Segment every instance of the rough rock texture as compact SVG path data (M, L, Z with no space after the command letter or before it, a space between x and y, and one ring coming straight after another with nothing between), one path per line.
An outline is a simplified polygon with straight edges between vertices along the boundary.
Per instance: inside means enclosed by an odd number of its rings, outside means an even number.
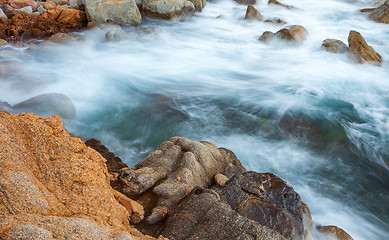
M275 5L290 9L294 9L295 7L289 5L283 4L276 0L268 0L268 5Z
M195 10L199 12L203 11L202 10L206 5L206 0L188 0L192 2L195 7Z
M193 191L174 211L172 215L168 219L162 232L164 236L172 240L201 239L223 239L227 240L246 239L261 239L286 240L279 233L264 226L239 214L235 211L229 205L222 201L217 193L211 190L198 188Z
M195 8L194 4L190 1L184 0L146 0L143 5L143 10L147 17L152 17L166 19L172 19L178 17L186 17L191 16L195 13Z
M120 179L123 185L120 191L129 196L134 196L143 204L147 210L151 210L151 214L146 219L149 224L155 223L160 221L187 195L197 186L205 187L209 187L213 181L214 176L218 173L222 173L228 177L246 171L233 153L226 149L218 149L214 144L207 142L198 142L180 137L175 137L161 144L159 148L138 164L133 168L125 168L120 171ZM144 203L152 199L154 201L150 204Z
M8 42L3 39L0 39L0 46L3 46L8 44Z
M336 226L332 226L317 226L316 229L323 233L335 240L353 240L353 238L346 232L342 229Z
M291 41L298 43L302 43L306 38L308 34L308 32L303 26L299 25L291 25L276 32L274 36L280 39Z
M348 48L346 44L339 40L335 39L325 39L322 44L322 47L328 51L328 52L337 53L344 53L348 51Z
M266 42L264 43L271 41L273 39L274 35L274 33L270 31L266 31L260 36L259 41Z
M274 19L268 19L264 21L264 22L276 24L284 24L288 23L286 22L281 19L277 18L272 18Z
M247 5L252 5L256 4L256 0L234 0L240 4Z
M139 25L142 19L140 12L136 4L135 0L85 0L85 8L89 22L96 22L101 23L112 22L120 25L124 25L128 24L133 25Z
M109 186L109 177L104 158L96 151L88 147L78 138L70 137L63 127L61 119L56 116L45 118L38 117L33 114L26 114L12 115L4 111L0 111L0 178L0 239L99 239L103 240L112 238L121 239L153 239L140 233L128 225L129 211L131 215L131 220L141 221L142 207L134 201L115 191Z
M259 21L263 19L263 17L261 13L252 5L248 5L246 12L245 19L248 20L259 20Z
M368 17L372 20L373 20L380 23L384 23L388 24L389 22L389 0L387 0L387 1L377 8L370 13Z
M14 16L9 19L1 18L0 21L0 38L15 40L35 38L44 38L58 32L65 32L74 31L86 27L86 16L84 12L78 10L58 7L47 11L40 15L30 14L19 14Z
M350 57L350 58L359 63L369 63L377 65L381 65L382 61L381 57L380 56L372 47L368 45L360 33L355 31L350 31L349 34L348 38L349 48L348 53Z

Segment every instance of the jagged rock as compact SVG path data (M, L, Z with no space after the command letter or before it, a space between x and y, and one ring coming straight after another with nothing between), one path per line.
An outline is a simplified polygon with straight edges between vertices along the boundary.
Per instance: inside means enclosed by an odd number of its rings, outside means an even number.
M218 149L214 144L207 142L198 142L180 137L174 137L160 145L157 150L152 153L133 168L123 168L120 172L120 180L122 184L120 191L131 197L134 197L142 203L148 199L153 199L153 203L149 206L145 206L146 210L151 211L151 215L147 216L146 221L151 224L161 221L177 204L197 186L205 187L209 187L217 173L222 173L229 177L237 173L241 173L246 171L240 162L232 152L226 149Z
M136 4L135 0L125 0L121 1L111 0L85 0L85 8L87 16L89 22L94 22L105 23L110 21L117 24L122 25L127 25L125 24L134 25L140 25L142 18L140 12Z
M1 190L0 199L0 239L7 239L13 236L23 236L27 239L38 239L37 236L50 236L50 232L58 239L107 239L118 231L129 232L128 213L125 208L116 201L109 185L108 173L102 156L95 151L88 147L78 138L73 138L64 130L61 119L57 116L42 118L32 114L26 114L12 115L3 111L0 114L0 186Z
M166 19L172 19L178 17L186 17L191 16L195 13L195 8L194 4L190 1L184 0L146 0L143 5L143 9L147 17L152 17Z
M241 215L253 220L265 226L278 232L287 239L301 239L305 234L303 219L305 205L304 206L299 195L295 192L293 188L275 175L270 173L265 173L247 172L240 175L234 176L226 183L224 187L217 191L223 201L230 205L232 209L236 211Z
M240 4L247 5L255 5L256 4L256 0L234 0Z
M204 8L206 4L206 0L188 0L192 2L194 6L196 11L201 12L203 8Z
M348 51L348 48L346 44L339 40L335 39L325 39L322 44L322 47L326 49L328 51L334 53L344 53Z
M71 41L85 41L86 39L84 35L73 33L57 33L53 35L48 39L48 41L56 43L65 43Z
M8 19L7 15L5 14L1 8L0 9L0 19L3 18Z
M283 4L276 0L268 0L268 5L275 5L290 9L295 9L295 7L289 5Z
M273 39L274 35L274 33L270 31L266 31L260 36L259 41L266 42L264 43L268 42Z
M288 23L286 22L281 19L277 18L272 18L274 19L268 19L263 22L278 24L283 24L281 25Z
M302 43L306 38L308 34L308 32L303 26L299 25L291 25L276 32L274 36L280 39L291 41L298 43Z
M360 33L355 31L350 31L349 34L348 38L349 48L348 53L350 57L350 58L359 63L366 63L366 62L377 65L381 65L382 61L381 57L380 56L372 47L368 45Z
M368 17L372 20L380 23L384 23L388 24L389 22L389 0L387 0L387 1L377 8L370 13Z
M263 17L261 13L252 5L248 5L246 12L245 19L248 20L259 20L259 21L263 19Z
M336 226L331 226L317 226L316 229L328 236L332 239L337 240L353 240L353 238L346 232L342 229Z
M8 42L2 39L0 39L0 46L3 46L8 44ZM0 75L1 75L1 74L0 73Z
M186 198L185 198L169 217L162 231L162 235L172 240L217 239L233 240L238 239L261 239L286 240L279 233L241 215L232 209L229 205L222 201L217 193L212 190L197 188Z

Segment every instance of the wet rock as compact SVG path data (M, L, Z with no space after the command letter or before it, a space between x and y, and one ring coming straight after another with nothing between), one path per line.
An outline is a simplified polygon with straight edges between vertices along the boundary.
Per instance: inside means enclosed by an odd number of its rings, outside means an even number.
M206 4L206 0L188 0L192 2L195 8L195 11L201 12L203 8L204 8Z
M234 0L240 4L247 5L255 5L256 4L256 0Z
M355 31L350 31L349 34L348 38L349 48L348 53L350 58L359 63L370 63L376 65L381 65L382 61L382 60L380 56L372 47L368 45L360 33Z
M304 206L299 195L294 190L291 186L273 174L269 173L246 172L241 175L234 176L226 183L224 187L217 191L223 201L230 205L232 209L239 213L239 214L257 222L262 225L274 230L278 232L287 239L302 239L305 234L304 224L303 220L304 216Z
M169 217L162 231L162 235L172 240L211 239L223 239L227 240L242 239L262 239L285 240L279 233L241 215L232 209L229 205L222 201L217 193L211 190L197 188L186 198L185 198Z
M248 20L259 20L259 21L263 19L263 17L261 13L252 5L248 5L246 12L245 19Z
M8 44L8 42L3 39L0 39L0 46L3 46Z
M322 47L328 51L334 53L344 53L348 51L348 48L346 44L339 40L335 39L325 39L322 44Z
M9 19L8 18L6 14L5 14L1 8L0 9L0 19L3 18Z
M266 42L264 43L271 41L273 39L274 35L274 33L270 31L266 31L260 36L259 41Z
M331 226L317 226L316 229L328 236L332 239L337 240L353 240L353 238L346 232L342 229L336 226Z
M123 40L127 38L127 36L126 32L120 29L115 29L117 30L112 30L107 32L105 36L105 39L108 41L113 41L111 42L119 41Z
M283 24L281 25L288 23L283 20L278 18L274 18L272 19L268 19L263 22L270 23L279 24Z
M384 23L388 24L389 22L389 0L387 0L387 1L371 12L368 17L372 20L377 22L380 23Z
M89 22L96 22L101 23L112 22L121 25L140 25L142 18L140 12L136 4L135 0L125 0L121 1L111 0L85 0L85 8L87 16Z
M143 5L143 9L146 15L146 16L164 19L172 19L178 17L189 17L193 15L195 11L195 6L191 1L183 0L146 0Z
M49 94L44 94L37 96L15 105L12 109L17 112L33 112L40 115L48 117L56 114L62 118L67 121L71 120L75 117L76 113L75 107L73 103L66 95L55 93L51 93Z
M291 25L276 32L274 36L280 39L298 43L302 43L306 38L308 34L308 32L303 26L299 25Z
M160 221L187 195L197 186L205 187L209 187L213 181L214 176L218 173L222 173L227 176L246 171L240 162L231 151L224 149L218 149L214 144L207 142L198 142L180 137L174 137L160 145L157 150L152 153L133 168L125 168L121 170L119 178L122 184L120 191L133 198L138 199L140 203L153 199L151 203L145 205L147 218L146 219L147 223L152 224ZM152 212L147 215L147 211Z
M280 2L276 0L268 0L268 5L275 5L290 9L295 9L295 7L289 5L283 4Z
M73 33L57 33L53 35L48 39L48 41L56 43L64 43L72 41L85 41L86 39L84 35Z

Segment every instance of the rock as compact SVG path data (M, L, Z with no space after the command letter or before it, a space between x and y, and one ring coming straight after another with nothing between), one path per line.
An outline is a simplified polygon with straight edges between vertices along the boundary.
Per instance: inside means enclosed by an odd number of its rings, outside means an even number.
M44 9L48 10L56 8L56 3L55 3L51 1L45 1L47 2L43 2L42 5Z
M270 31L266 31L260 36L259 41L266 42L264 43L271 41L273 39L274 35L274 33Z
M290 9L295 9L295 7L289 5L283 4L276 0L268 0L268 5L275 5Z
M15 9L12 13L13 15L22 14L32 14L33 12L33 10L31 6L27 6L19 9Z
M41 7L38 7L37 11L39 14L40 15L44 13L46 11L47 11L43 6L39 6Z
M111 0L85 0L85 8L87 16L89 22L96 22L101 23L112 22L116 24L123 25L140 25L142 18L140 12L136 4L135 0L125 0L121 1Z
M115 190L113 190L113 194L116 200L122 205L123 205L130 214L131 215L130 222L134 223L138 223L143 220L144 216L144 211L143 206L138 203L135 201L127 197L121 193Z
M9 239L16 240L21 240L28 239L32 237L34 237L34 239L43 240L54 240L53 234L50 232L46 230L33 225L27 224L24 225L22 224L11 229L8 233L8 235Z
M56 43L65 43L71 41L85 41L86 39L84 35L73 33L57 33L53 35L48 39L48 41Z
M247 5L255 5L256 4L256 0L234 0L240 4Z
M280 39L281 39L298 43L302 43L306 38L308 34L308 32L303 26L299 25L291 25L276 32L274 36Z
M322 44L322 47L328 51L334 53L344 53L348 51L348 48L346 44L339 40L335 39L325 39Z
M219 173L215 175L214 178L216 184L220 187L224 187L226 182L228 181L228 177L222 174Z
M190 0L188 1L192 2L195 8L195 11L201 12L203 8L204 8L206 4L206 0Z
M55 114L59 115L61 117L66 121L71 120L75 117L76 113L75 107L73 103L66 95L55 93L51 93L49 94L44 94L37 96L15 105L12 109L17 112L33 112L40 115L47 117L51 116Z
M195 11L195 6L191 1L183 0L146 0L143 5L143 9L146 16L164 19L171 19L179 17L189 17L193 15Z
M230 205L232 209L236 211L241 215L253 220L260 224L278 232L287 239L301 239L305 234L304 224L303 220L305 207L301 200L300 196L296 193L292 187L273 174L267 173L246 172L242 174L234 176L226 183L224 187L217 191L223 201Z
M37 9L39 6L38 2L33 0L9 0L8 3L12 8L17 9L22 9L22 8L30 6L31 7L33 12L37 11Z
M105 36L106 40L109 41L116 42L114 41L119 41L123 40L127 38L127 36L126 32L120 29L116 29L118 30L112 30L107 32Z
M246 12L245 19L248 20L259 20L259 21L263 19L263 17L261 13L252 5L248 5Z
M0 46L3 46L8 44L8 42L2 39L0 39ZM0 73L0 75L1 75L1 74Z
M188 197L184 199L169 217L162 231L162 235L172 240L216 239L234 240L237 239L260 239L287 240L277 232L250 219L241 215L232 209L229 205L222 201L217 193L211 190L207 189L196 188Z
M386 2L371 12L368 16L370 19L379 23L384 23L388 24L389 22L389 0L386 1Z
M377 8L364 8L366 9L361 9L360 12L362 13L371 12L375 10Z
M0 9L0 19L3 18L9 19L8 18L6 14L5 14L1 8Z
M283 24L281 25L288 23L286 22L281 19L277 18L272 18L274 19L268 19L263 22L270 23L279 24Z
M338 240L353 240L353 238L346 232L342 229L336 226L332 226L317 226L316 229L330 237L331 239Z
M349 48L348 53L350 58L359 63L366 63L366 62L377 65L381 65L382 61L382 60L380 56L372 47L368 45L360 33L355 31L350 31L349 34L348 38Z
M146 209L146 213L151 212L146 219L147 223L152 224L160 221L187 195L197 186L205 187L209 187L213 181L214 176L218 173L222 173L228 176L246 171L234 154L230 151L226 149L218 149L214 144L207 142L198 142L180 137L174 137L160 145L157 150L152 153L133 168L123 168L120 172L119 179L123 186L119 190L129 196L138 200Z

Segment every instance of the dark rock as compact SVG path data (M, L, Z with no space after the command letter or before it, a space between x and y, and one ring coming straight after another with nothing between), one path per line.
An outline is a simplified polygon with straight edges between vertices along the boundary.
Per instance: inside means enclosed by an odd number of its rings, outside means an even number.
M268 42L273 39L274 35L274 33L270 31L266 31L260 36L259 41L266 42Z
M218 149L214 144L207 142L199 142L180 137L175 137L161 144L159 148L138 164L133 168L125 168L121 170L119 178L122 184L121 192L133 198L138 199L140 203L149 202L144 204L147 217L146 221L151 224L161 221L174 207L197 186L204 187L209 187L213 182L214 176L219 173L229 176L246 171L234 154L230 151L225 149Z
M268 19L263 22L278 24L283 24L281 25L288 23L286 22L281 19L277 18L272 18L274 19Z
M276 0L269 0L268 3L268 5L275 5L290 9L295 9L295 7L289 5L283 4Z
M334 53L344 53L348 51L348 48L346 44L339 40L333 39L325 39L322 44L322 47L326 49L328 51Z
M337 240L353 240L353 238L346 232L342 229L336 226L332 226L317 226L316 229L328 236L332 239Z
M362 13L371 12L375 10L377 8L364 8L366 9L361 9L360 12Z
M246 239L280 239L285 240L279 233L241 215L232 209L229 205L222 201L217 193L208 189L197 188L186 198L180 204L169 217L162 231L162 235L172 240L207 239L223 239L227 240Z
M269 173L246 172L241 175L234 176L226 183L224 187L217 191L223 201L230 205L232 209L239 213L239 214L255 221L262 225L274 230L278 232L287 239L302 239L305 234L303 219L305 205L304 207L300 197L291 186L273 174Z
M240 4L247 5L252 5L256 4L256 0L234 0Z
M350 58L359 63L370 63L376 65L381 65L382 61L382 60L380 56L372 47L368 45L360 33L355 31L350 31L348 39L349 47L348 53Z
M252 5L248 5L246 12L245 19L248 20L259 20L259 21L263 19L263 17L261 13Z
M386 2L371 12L368 17L372 20L377 22L380 23L384 23L388 24L389 22L389 0L386 1Z

